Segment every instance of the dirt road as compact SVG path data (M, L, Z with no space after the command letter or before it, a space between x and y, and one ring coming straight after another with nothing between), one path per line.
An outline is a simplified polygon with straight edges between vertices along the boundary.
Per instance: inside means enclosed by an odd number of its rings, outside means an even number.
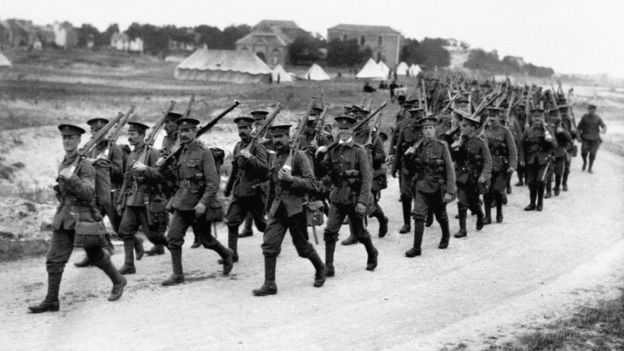
M364 271L366 256L363 246L338 247L336 255L337 277L329 279L321 289L312 288L313 268L308 261L298 258L290 240L286 238L277 268L278 296L255 298L250 293L263 282L263 268L259 234L239 242L241 259L230 277L221 277L216 254L202 249L184 249L184 261L187 283L165 289L158 284L170 274L169 257L145 258L137 264L138 274L129 276L129 285L122 299L113 303L105 301L110 287L103 273L94 268L78 269L68 265L63 279L61 312L38 315L26 314L26 306L44 298L46 277L43 257L6 264L0 267L2 305L0 309L0 345L7 350L60 350L279 349L438 349L448 342L469 336L477 320L481 330L492 330L521 316L544 315L543 307L558 309L557 301L545 300L554 290L568 292L582 285L587 279L608 274L624 261L622 239L623 228L624 160L602 149L593 175L580 172L579 159L574 160L569 192L546 201L544 212L526 213L522 210L528 199L527 189L514 187L503 224L494 224L477 233L474 229L474 218L469 220L469 236L465 239L452 239L448 250L438 250L439 228L436 224L426 230L422 257L408 260L403 254L410 246L413 235L398 235L401 220L396 181L392 181L381 202L391 219L390 234L384 239L373 239L380 251L380 266L373 272ZM122 254L114 255L115 264L121 265ZM454 203L449 206L450 218L456 214ZM457 231L457 220L451 220L451 231ZM378 225L373 220L369 227L374 234ZM71 262L83 256L77 249ZM224 239L225 231L220 227L219 238ZM316 248L324 253L322 244Z

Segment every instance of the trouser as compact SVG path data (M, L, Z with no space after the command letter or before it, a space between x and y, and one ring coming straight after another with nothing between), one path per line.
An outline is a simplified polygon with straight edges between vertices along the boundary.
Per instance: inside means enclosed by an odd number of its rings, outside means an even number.
M46 298L46 302L51 302L58 301L58 297L61 279L65 266L70 257L74 247L75 234L74 230L64 230L63 229L53 231L49 249L46 256L46 268L48 275L48 290ZM120 274L114 268L107 253L103 250L104 240L94 240L84 246L84 249L90 262L101 269L110 277L114 284L118 283L122 279Z
M334 242L338 241L339 231L346 216L348 217L351 225L352 233L360 242L363 239L370 238L370 236L364 225L364 218L361 216L355 213L355 205L336 204L332 203L330 206L329 214L326 226L324 232L324 242Z
M458 209L469 209L473 212L477 213L481 211L478 184L457 184L457 191Z
M581 154L583 161L584 166L587 161L587 157L589 154L589 169L591 169L595 160L597 153L602 142L601 140L583 140L581 148Z
M542 180L543 176L546 171L546 164L542 165L538 163L534 163L526 166L527 172L527 181L529 186L530 194L530 204L534 206L537 199L539 205L543 204L543 199L545 184Z
M191 227L202 246L205 248L214 250L221 254L222 254L223 248L218 241L211 233L211 222L205 221L205 215L198 218L195 215L195 211L191 210L185 211L175 210L171 218L170 226L167 235L167 240L169 249L181 249L184 243L184 237L189 227Z
M263 242L261 246L263 255L269 257L277 257L281 251L281 246L287 230L289 231L296 250L299 256L304 258L308 258L315 253L315 249L308 240L307 221L305 212L301 212L295 215L289 216L285 207L282 203L273 217L269 217L268 224L263 236Z
M119 228L119 237L123 240L134 238L140 227L142 227L142 229L147 238L155 245L167 245L167 241L164 234L164 230L167 226L160 222L150 223L148 219L146 206L126 206L124 210Z
M571 161L571 157L570 153L567 153L565 158L564 159L564 169L562 177L562 184L563 186L567 186L567 182L570 171Z
M563 175L565 170L566 156L562 156L560 157L556 157L552 162L547 172L546 186L547 192L551 192L552 188L553 174L555 179L555 189L559 189L561 184Z

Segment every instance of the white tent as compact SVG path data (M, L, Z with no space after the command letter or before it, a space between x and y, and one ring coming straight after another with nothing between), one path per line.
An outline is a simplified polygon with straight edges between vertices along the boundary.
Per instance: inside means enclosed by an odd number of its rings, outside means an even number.
M421 68L417 65L413 64L409 67L409 76L411 77L415 77L421 72Z
M396 71L397 75L405 76L407 75L409 70L409 66L404 62L402 62L397 66Z
M378 65L382 75L382 79L387 79L389 75L390 71L389 67L382 61L379 61L377 65Z
M269 83L271 76L271 71L269 67L253 53L248 51L216 50L198 49L178 65L175 70L174 75L176 79L187 80L201 80L217 82L241 83L245 84L252 83Z
M5 55L0 52L0 67L9 67L12 65L11 63Z
M321 81L326 80L330 80L330 78L326 73L318 64L314 63L302 78L302 79L306 80Z
M385 79L384 75L379 66L371 57L363 67L355 76L359 79Z
M277 82L279 77L279 82L292 82L293 80L293 74L285 71L281 64L278 64L272 71L272 76L273 82Z

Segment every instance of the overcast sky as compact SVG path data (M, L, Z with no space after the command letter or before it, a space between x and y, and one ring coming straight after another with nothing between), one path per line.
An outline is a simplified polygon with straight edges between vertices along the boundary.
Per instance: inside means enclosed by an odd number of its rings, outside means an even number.
M327 0L308 1L298 0L254 0L208 1L178 0L174 1L156 0L57 0L53 1L35 0L2 0L1 19L14 18L32 19L36 25L66 20L77 26L88 22L103 30L111 23L118 23L123 31L133 22L184 26L211 25L222 28L232 24L246 24L253 25L263 19L293 20L304 29L326 35L327 28L340 23L355 24L388 25L400 31L404 36L419 39L426 37L455 38L469 43L474 48L497 49L500 57L506 55L523 56L527 62L554 68L557 73L604 73L624 79L624 1L618 0L565 1L555 0L456 0L452 1L434 0L423 1L417 0L382 1L356 0L349 1Z

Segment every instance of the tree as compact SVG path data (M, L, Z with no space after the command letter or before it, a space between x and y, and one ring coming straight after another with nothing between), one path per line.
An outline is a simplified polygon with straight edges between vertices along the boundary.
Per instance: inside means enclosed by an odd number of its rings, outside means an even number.
M288 47L289 58L291 63L297 65L301 63L309 63L320 60L322 57L321 49L324 43L319 39L308 35L302 36L296 38Z
M241 38L245 36L251 32L251 27L247 25L242 25L234 26L232 25L225 28L223 32L220 49L234 50L236 47L236 41Z
M96 39L95 45L98 46L106 46L110 45L111 38L114 33L118 33L120 32L118 24L111 24L106 30L99 35Z
M98 29L90 24L82 24L82 26L76 29L78 37L78 47L86 47L91 40L95 44L96 40L101 35Z
M329 42L327 50L327 63L331 66L346 66L351 67L362 64L372 56L372 51L370 48L360 49L357 40L353 39L344 41L337 39L335 39Z
M400 58L409 64L417 64L429 68L438 67L440 68L450 66L450 53L444 47L447 43L446 39L436 38L424 38L422 42L419 42L415 39L408 38L401 49Z

